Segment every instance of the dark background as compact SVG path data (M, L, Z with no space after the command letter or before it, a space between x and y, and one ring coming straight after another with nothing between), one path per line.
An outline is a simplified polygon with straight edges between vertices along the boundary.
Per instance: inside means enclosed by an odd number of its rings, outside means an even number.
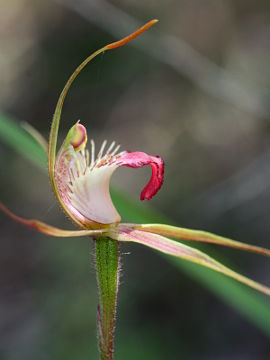
M9 2L1 1L0 20L0 101L1 111L32 124L47 137L54 108L61 89L74 68L90 53L109 42L126 35L151 18L157 18L161 21L144 36L128 46L101 56L86 68L73 85L64 107L60 136L79 119L87 126L89 138L94 138L98 147L104 138L122 143L122 149L139 150L162 156L166 162L164 187L149 204L180 226L205 229L242 241L269 247L270 207L270 89L270 1L175 0L138 2L133 0L119 1L63 0L53 1L13 0ZM64 239L48 238L16 224L1 215L0 270L0 360L97 359L96 340L96 312L97 298L91 242L87 239ZM120 292L116 339L116 359L268 359L270 355L269 338L236 311L168 263L165 259L148 249L133 244L123 247L123 268ZM1 199L15 211L25 216L38 218L66 229L70 225L54 202L47 176L0 142ZM222 249L223 256L244 273L269 285L270 264L267 259L254 255ZM113 184L139 203L139 194L150 173L149 169L119 169L113 177Z

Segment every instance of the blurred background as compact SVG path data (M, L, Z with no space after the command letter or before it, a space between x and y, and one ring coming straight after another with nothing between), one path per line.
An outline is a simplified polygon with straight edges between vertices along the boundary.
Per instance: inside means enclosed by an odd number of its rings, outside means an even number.
M0 23L0 110L14 119L28 122L48 137L50 124L58 96L71 72L91 52L135 30L137 26L155 17L161 21L145 35L124 48L103 55L90 64L74 83L65 103L60 134L62 138L78 118L88 129L88 138L95 138L97 148L104 139L119 142L124 149L162 155L166 163L164 187L150 203L142 203L145 209L152 207L180 226L207 230L245 242L270 247L270 40L270 1L234 0L176 0L139 2L132 0L13 0L8 2L1 0ZM48 238L23 227L0 215L1 232L0 253L0 360L98 359L96 344L96 314L97 296L91 243L89 239L64 239ZM123 265L116 336L116 359L270 359L269 333L256 326L234 308L159 255L148 249L133 244L123 246ZM8 147L4 142L0 142L0 199L18 213L28 217L35 217L60 227L70 226L56 204L51 192L47 175ZM269 259L226 249L204 247L207 251L251 277L269 285L270 266ZM139 204L139 195L150 174L150 169L127 169L118 169L113 178L112 184ZM122 211L123 220L137 221Z

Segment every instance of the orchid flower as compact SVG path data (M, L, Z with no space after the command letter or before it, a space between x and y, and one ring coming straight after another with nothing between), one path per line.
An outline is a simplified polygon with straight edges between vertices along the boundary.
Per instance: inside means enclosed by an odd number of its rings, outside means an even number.
M270 288L239 274L202 252L179 241L184 240L202 242L231 247L264 255L270 256L270 250L260 247L246 244L206 232L181 228L162 224L133 224L121 223L121 218L111 199L109 186L111 177L115 170L121 166L136 168L150 165L152 170L151 178L141 192L140 199L150 200L159 190L163 184L164 163L161 157L149 155L143 152L135 152L119 151L119 146L114 142L108 146L105 140L99 151L95 155L95 142L90 140L91 148L87 150L87 130L80 122L75 123L68 132L66 138L56 153L58 132L62 109L66 95L73 81L85 66L98 55L106 51L121 47L155 24L158 20L152 20L130 35L119 41L110 44L96 51L80 64L68 80L59 98L53 118L48 144L37 131L28 126L28 130L48 153L48 170L52 189L61 207L68 216L79 228L75 230L63 230L34 219L26 219L13 213L0 202L0 209L16 221L47 235L59 237L74 237L89 236L94 239L95 247L97 278L100 304L97 315L99 347L101 359L113 359L115 318L119 280L120 258L119 242L135 242L165 253L206 267L230 277L263 293L270 296Z

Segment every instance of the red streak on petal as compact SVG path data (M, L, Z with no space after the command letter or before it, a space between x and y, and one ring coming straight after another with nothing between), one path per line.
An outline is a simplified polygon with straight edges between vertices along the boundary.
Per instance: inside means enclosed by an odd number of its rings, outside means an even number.
M142 167L146 165L150 165L152 169L152 175L149 181L142 191L140 197L141 201L145 199L150 200L158 191L161 187L163 183L164 173L164 163L161 157L157 156L151 156L145 153L141 152L123 152L119 157L117 161L121 166L125 166L134 168L138 168Z

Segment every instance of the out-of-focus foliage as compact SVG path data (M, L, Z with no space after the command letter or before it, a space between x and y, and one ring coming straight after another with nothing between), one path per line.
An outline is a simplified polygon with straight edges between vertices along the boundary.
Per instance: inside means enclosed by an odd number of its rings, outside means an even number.
M90 66L74 84L64 109L62 133L79 118L89 128L89 136L101 141L104 137L121 142L124 148L161 154L166 160L166 176L164 189L151 203L179 225L210 230L244 241L269 247L270 160L269 151L269 56L270 9L267 1L182 1L140 3L133 1L111 1L115 9L125 11L142 22L153 17L160 18L160 26L153 32L156 40L167 34L192 46L192 55L185 46L180 52L187 61L183 62L174 54L166 64L161 59L130 47L105 55ZM88 239L64 240L48 239L1 218L0 358L21 359L96 358L95 327L97 303L93 265L89 257ZM144 359L203 358L265 358L269 352L269 341L264 334L233 310L151 251L135 246L127 246L123 252L132 251L132 255L124 256L124 269L120 291L120 307L116 344L116 358ZM106 2L89 0L89 4L100 10L93 23L86 10L81 15L66 5L88 3L79 1L48 2L21 0L1 4L0 38L1 110L28 122L46 134L59 92L71 71L90 52L114 38L105 28L116 13L103 11ZM0 147L1 175L1 199L18 212L64 226L62 214L52 207L54 200L51 195L47 178L1 143ZM266 283L269 278L269 261L260 257L223 249L222 257L226 258L240 270ZM148 174L147 170L136 171L120 169L113 180L132 197L137 196ZM267 317L250 301L250 313L262 317L260 324L267 323ZM119 204L120 211L131 221L141 221L135 215ZM125 34L125 20L119 19L113 30ZM191 73L187 64L199 64L205 72ZM237 102L222 96L230 92L237 95ZM226 286L219 289L232 301ZM202 271L209 285L212 275ZM226 77L219 78L221 69L226 69ZM214 68L218 81L211 82ZM231 78L238 83L232 88ZM217 250L207 247L210 254ZM172 60L179 68L171 67Z

